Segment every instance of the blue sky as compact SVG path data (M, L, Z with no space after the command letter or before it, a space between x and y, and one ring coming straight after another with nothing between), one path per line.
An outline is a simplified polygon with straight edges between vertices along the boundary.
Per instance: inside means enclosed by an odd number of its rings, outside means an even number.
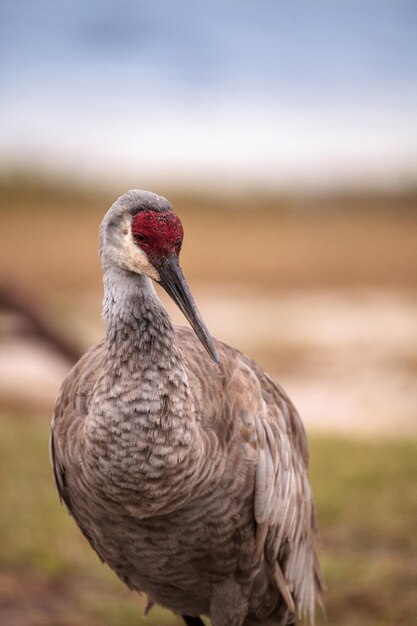
M90 0L68 2L56 1L2 0L0 7L0 166L36 167L84 176L88 179L122 179L136 184L161 179L182 184L207 183L323 187L342 185L399 185L416 181L417 168L417 2L401 0L287 0L164 1Z

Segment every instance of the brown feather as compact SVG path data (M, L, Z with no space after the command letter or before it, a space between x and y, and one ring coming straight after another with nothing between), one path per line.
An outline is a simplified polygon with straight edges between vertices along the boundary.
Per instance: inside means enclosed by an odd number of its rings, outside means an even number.
M56 404L51 433L51 455L58 494L96 552L130 588L147 593L149 606L155 602L185 616L210 615L213 626L275 626L292 623L295 613L314 620L314 605L321 600L321 580L316 551L317 537L314 506L307 474L308 453L305 433L300 418L282 389L251 359L223 343L215 342L222 366L214 364L191 329L173 326L146 277L113 268L107 259L105 245L112 245L118 261L121 253L115 246L118 220L126 223L130 200L123 197L110 211L102 227L102 257L105 268L105 298L106 338L83 356L64 382ZM148 267L144 255L134 262ZM150 203L152 194L141 194ZM130 241L129 258L135 254ZM160 211L166 210L160 198Z

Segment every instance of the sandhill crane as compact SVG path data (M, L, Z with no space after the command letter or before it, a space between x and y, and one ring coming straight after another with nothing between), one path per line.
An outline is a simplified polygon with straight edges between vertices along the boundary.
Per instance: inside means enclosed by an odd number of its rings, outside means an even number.
M183 236L182 224L167 200L150 192L133 190L120 197L105 215L100 232L100 252L104 275L104 302L105 338L83 356L64 381L56 404L51 433L51 454L58 494L95 551L131 589L147 593L149 606L157 603L181 615L188 626L203 626L200 614L209 616L213 626L274 626L295 623L297 617L306 616L313 622L315 604L321 597L320 573L317 559L315 511L307 474L308 455L305 433L298 414L281 388L251 359L223 343L212 339L197 309L178 262ZM188 328L173 326L151 283L156 280L179 306L195 332Z

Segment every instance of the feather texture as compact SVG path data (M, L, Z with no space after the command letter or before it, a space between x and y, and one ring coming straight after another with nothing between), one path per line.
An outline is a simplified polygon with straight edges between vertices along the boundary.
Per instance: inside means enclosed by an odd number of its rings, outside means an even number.
M57 399L51 432L50 450L58 494L95 551L130 588L147 593L150 607L155 602L191 619L202 614L209 615L214 626L275 626L293 623L297 615L314 621L314 606L321 596L321 581L316 552L317 536L314 506L307 475L308 453L305 433L298 414L281 388L251 359L221 342L214 341L222 365L214 364L191 329L172 326L147 277L114 269L104 255L106 336L102 342L89 350L68 375ZM131 206L126 202L116 206L119 218ZM115 215L105 218L114 230Z

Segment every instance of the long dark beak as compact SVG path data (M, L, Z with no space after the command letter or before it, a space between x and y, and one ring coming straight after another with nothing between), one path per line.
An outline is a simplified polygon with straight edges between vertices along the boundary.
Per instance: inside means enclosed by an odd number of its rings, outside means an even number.
M161 263L156 266L160 276L160 284L179 307L189 322L196 334L211 357L217 364L221 363L212 339L206 327L196 306L190 290L180 267L176 256L170 256L163 259Z

